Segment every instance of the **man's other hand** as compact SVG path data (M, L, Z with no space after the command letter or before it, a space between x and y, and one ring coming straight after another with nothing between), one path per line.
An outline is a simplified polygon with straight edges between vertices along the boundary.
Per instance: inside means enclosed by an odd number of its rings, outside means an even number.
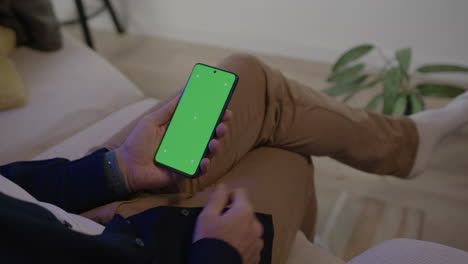
M183 176L164 168L156 166L154 162L154 156L156 151L160 144L169 122L175 110L179 97L178 96L156 111L149 114L142 118L123 144L115 150L117 159L121 170L125 176L130 191L151 190L162 188L180 180ZM209 143L209 153L207 157L203 158L200 164L201 174L206 173L209 167L210 159L219 149L219 139L222 138L227 131L227 127L226 123L232 118L232 112L227 110L224 115L221 123L216 127L216 139L212 139Z
M219 185L207 202L204 209L198 217L194 235L193 242L206 238L212 238L222 240L234 247L240 254L245 264L258 264L260 260L260 254L263 247L263 240L261 239L263 232L263 227L257 219L253 208L247 197L245 190L239 189L232 191L228 191L224 185ZM224 208L230 204L230 209L223 213Z

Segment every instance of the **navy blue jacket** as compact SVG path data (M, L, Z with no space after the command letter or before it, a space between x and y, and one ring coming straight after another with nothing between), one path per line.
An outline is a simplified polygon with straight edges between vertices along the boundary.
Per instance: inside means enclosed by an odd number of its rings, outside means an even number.
M191 244L196 219L202 208L159 207L151 209L126 219L117 214L106 227L101 235L92 236L73 231L67 223L62 223L48 211L36 205L16 199L0 193L0 258L2 263L127 263L179 263L204 264L216 263L237 264L242 262L240 255L232 246L220 240L212 239L203 239ZM80 213L105 204L129 197L119 197L108 183L105 175L104 156L107 150L103 149L81 159L74 161L59 158L42 161L18 162L0 167L0 173L26 190L38 200L56 205L69 212ZM264 245L261 263L270 263L273 233L272 215L256 214L264 226Z

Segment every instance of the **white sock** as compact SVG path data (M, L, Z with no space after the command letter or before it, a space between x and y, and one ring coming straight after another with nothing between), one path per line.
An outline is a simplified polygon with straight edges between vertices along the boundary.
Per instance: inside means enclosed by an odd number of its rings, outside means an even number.
M441 140L448 135L468 123L468 92L466 92L456 98L444 108L424 111L411 115L410 117L416 124L419 137L419 143L415 162L409 176L411 178L416 176L426 169L429 157L431 157L434 149Z

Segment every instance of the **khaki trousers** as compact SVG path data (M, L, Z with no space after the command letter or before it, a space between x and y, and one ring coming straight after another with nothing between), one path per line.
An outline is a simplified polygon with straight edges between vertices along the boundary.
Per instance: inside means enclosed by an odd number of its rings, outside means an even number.
M222 61L217 67L237 73L239 77L239 82L228 108L234 112L234 118L229 124L229 131L221 142L221 150L212 161L210 171L205 175L196 179L185 179L177 185L151 194L145 193L130 201L116 202L96 209L86 214L90 218L105 223L116 213L128 217L154 207L161 206L202 207L215 185L222 182L232 188L241 187L246 188L256 211L273 215L274 235L272 263L286 263L290 247L298 230L302 230L309 238L313 237L316 214L316 199L313 179L314 169L309 156L328 156L361 170L379 174L390 174L400 177L407 177L414 163L418 142L416 126L409 118L385 116L359 109L354 109L297 82L287 79L279 72L271 69L254 57L246 55L234 55ZM95 148L105 147L112 149L122 144L137 122L135 120L106 143ZM150 111L153 111L165 103L161 103Z

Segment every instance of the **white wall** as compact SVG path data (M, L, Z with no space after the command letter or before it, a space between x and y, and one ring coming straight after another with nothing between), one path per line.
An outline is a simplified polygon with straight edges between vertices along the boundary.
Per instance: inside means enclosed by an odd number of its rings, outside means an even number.
M76 7L74 1L69 0L63 1L65 0L52 0L53 5L57 15L60 21L63 21L75 18L77 18L77 14ZM102 6L101 1L91 0L84 0L85 7L89 9L87 11L98 10L96 9ZM118 3L117 1L116 4Z
M377 43L390 56L397 47L413 46L416 63L429 62L451 62L468 64L468 0L462 0L241 0L232 1L220 0L121 0L115 3L125 6L130 32L149 34L178 39L237 48L249 51L263 52L331 62L343 51L353 45L365 42ZM92 22L94 26L108 28L110 19L105 14Z

